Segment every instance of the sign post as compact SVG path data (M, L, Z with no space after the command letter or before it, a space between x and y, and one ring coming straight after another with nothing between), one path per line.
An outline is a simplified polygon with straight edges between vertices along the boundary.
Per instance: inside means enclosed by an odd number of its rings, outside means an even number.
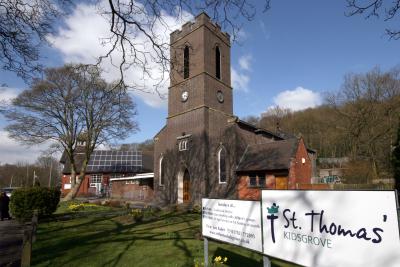
M208 267L208 241L207 237L204 237L204 267Z
M264 255L263 258L263 267L271 267L271 262L269 258L270 257L268 257Z

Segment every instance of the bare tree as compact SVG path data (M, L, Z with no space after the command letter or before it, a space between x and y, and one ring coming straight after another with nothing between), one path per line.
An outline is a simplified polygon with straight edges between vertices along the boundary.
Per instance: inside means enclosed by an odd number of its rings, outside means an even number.
M58 159L52 156L51 154L49 155L46 153L44 153L38 157L35 162L35 164L38 168L38 170L37 174L40 179L40 184L43 186L53 187L59 185L61 181L60 182L61 174L61 165Z
M129 67L135 67L142 70L144 79L149 78L153 79L151 69L152 65L148 63L157 63L161 76L157 78L159 83L154 88L157 92L158 86L163 83L164 75L168 72L170 67L169 54L169 40L165 33L171 31L171 26L165 19L165 14L169 14L175 17L180 18L184 17L184 14L197 14L201 12L206 12L211 15L212 19L232 35L234 41L241 28L241 19L252 20L256 14L256 10L255 1L247 0L229 0L225 1L217 0L206 1L184 0L154 1L147 0L143 1L131 1L109 0L108 5L103 11L103 15L110 18L110 30L111 34L108 38L104 39L105 43L111 44L111 48L105 56L99 58L99 63L106 58L110 57L116 53L122 53L122 60L119 65L120 77L119 84L125 84L125 70ZM269 9L270 5L270 0L264 0L264 11ZM135 89L145 90L145 89L136 83L132 85ZM142 36L143 43L137 43L135 37ZM164 36L160 36L160 32L164 32Z
M249 20L253 19L256 13L255 0L213 0L209 1L181 0L156 1L144 0L140 1L102 0L87 2L96 3L100 13L109 21L110 36L99 36L107 47L107 52L98 58L97 65L106 59L110 60L120 71L119 86L129 84L131 88L144 91L146 87L134 81L126 83L126 69L137 68L143 71L143 79L157 79L158 83L150 91L158 91L158 86L164 82L164 76L169 70L169 41L167 33L171 31L171 25L166 19L166 15L181 18L188 14L197 14L203 11L209 13L214 21L218 23L235 38L241 27L241 19ZM19 76L27 80L41 72L42 68L40 64L40 50L44 45L48 45L47 37L55 31L56 21L61 19L72 10L75 1L69 0L0 0L0 63L3 69L15 72ZM264 10L269 9L270 0L264 0ZM159 76L154 77L154 68L158 69Z
M399 15L400 11L400 0L392 0L388 1L380 0L370 0L366 1L358 0L347 0L347 5L350 10L347 14L347 16L359 15L364 14L366 18L383 16L384 21L390 21L394 19ZM395 39L400 39L400 29L391 29L387 28L386 31L390 38Z
M39 61L40 59L40 50L43 44L47 43L46 36L54 31L54 26L57 19L64 14L63 11L70 4L69 0L0 0L0 64L3 69L14 72L19 76L26 80L31 78L41 72L42 66Z
M129 94L122 88L118 90L112 90L114 86L107 83L100 78L101 72L98 68L85 66L70 66L59 68L45 70L46 78L43 80L35 80L32 88L21 93L12 103L12 107L4 113L11 124L6 127L10 137L28 145L52 141L63 149L69 161L71 168L72 189L67 199L74 198L85 175L86 167L92 152L98 145L113 140L123 138L137 130L137 123L133 120L136 113L135 106ZM84 141L84 160L78 171L75 158L76 150L80 141Z
M345 81L342 88L338 94L330 96L329 101L334 108L343 123L343 131L350 147L350 156L352 160L368 160L372 167L372 177L375 179L381 177L380 171L390 169L390 160L391 148L395 141L395 128L400 110L400 69L396 68L387 72L383 72L376 68L365 74L350 74L345 77Z
M258 126L260 121L260 118L256 116L252 115L247 115L249 116L246 116L242 118L241 119L246 122L255 126Z

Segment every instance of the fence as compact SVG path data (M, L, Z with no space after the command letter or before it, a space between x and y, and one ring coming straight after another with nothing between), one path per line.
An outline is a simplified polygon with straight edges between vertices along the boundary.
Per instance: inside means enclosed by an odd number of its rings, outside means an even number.
M391 190L395 189L393 184L297 184L296 187L297 189L310 190Z

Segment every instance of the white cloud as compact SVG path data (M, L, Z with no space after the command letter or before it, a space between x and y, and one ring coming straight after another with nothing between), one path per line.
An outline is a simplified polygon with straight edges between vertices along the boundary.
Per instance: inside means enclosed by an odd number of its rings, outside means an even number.
M247 92L249 91L249 87L250 77L248 72L251 70L252 56L251 54L240 56L238 62L239 66L239 70L232 66L231 69L231 80L233 88L236 90Z
M15 88L5 87L0 86L0 102L8 102L10 101L18 95L18 92L19 90Z
M252 56L248 54L248 55L241 56L239 59L239 65L242 70L246 70L247 71L251 70L251 66Z
M77 4L75 9L70 16L65 19L65 27L60 29L56 35L48 36L48 40L53 44L54 48L58 49L62 54L64 62L69 63L94 63L98 57L106 54L111 48L111 44L103 42L110 36L108 18L101 15L101 10L106 9L108 4L106 0L102 0L97 5L83 3ZM146 65L150 71L150 74L143 73L143 69L132 66L124 70L125 77L128 84L139 84L146 92L134 90L133 94L139 97L147 104L154 107L163 106L167 105L165 99L160 98L158 94L153 91L157 84L162 81L158 91L162 95L166 95L168 91L168 84L169 74L160 70L160 65L153 60L154 53L150 49L152 46L142 33L133 31L134 27L132 25L128 34L138 47L146 51L146 55L139 55L140 59L146 61ZM163 22L155 24L152 30L159 40L165 43L169 43L169 33L180 27L182 23L194 17L190 14L184 12L182 17L178 19L162 11ZM122 60L122 53L119 51L114 51L113 57L104 60L101 66L105 71L104 78L110 82L120 78L118 66ZM138 14L136 18L140 21L144 20L143 14ZM133 59L133 54L128 54L127 59L129 60ZM169 56L169 47L165 46L165 51Z
M271 37L271 33L267 28L267 27L264 22L260 20L259 23L260 28L262 33L263 33L263 36L265 40L269 40Z
M248 75L242 72L240 73L233 67L231 67L231 77L232 85L235 90L239 90L241 91L248 92L248 86L250 79Z
M43 144L30 147L23 146L14 140L9 137L6 131L0 129L0 152L1 150L0 157L0 163L2 164L7 163L11 164L19 162L26 162L33 163L41 153L41 152L45 150L50 146L47 144Z
M301 87L298 87L292 90L287 90L280 93L273 98L274 105L269 107L268 109L274 108L276 106L283 108L292 109L290 110L296 111L314 107L322 103L322 99L320 93L312 91L312 90Z

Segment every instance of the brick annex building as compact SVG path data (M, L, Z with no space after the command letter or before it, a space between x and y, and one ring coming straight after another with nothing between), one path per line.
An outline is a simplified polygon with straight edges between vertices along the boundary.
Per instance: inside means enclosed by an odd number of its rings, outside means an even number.
M313 152L306 149L302 139L287 139L282 135L258 128L239 119L233 115L233 105L231 81L230 48L230 35L221 31L220 27L212 22L207 14L202 13L196 17L194 22L189 22L183 25L181 30L174 31L170 36L171 50L171 64L170 85L168 95L168 114L166 125L155 135L154 162L154 189L157 200L164 203L200 203L202 197L256 199L260 188L275 188L290 189L296 188L300 184L309 184L311 180Z
M146 151L139 151L135 149L126 151L114 150L94 150L91 156L86 169L86 174L79 188L77 195L81 197L98 196L105 196L120 199L125 199L143 201L152 201L153 197L153 154ZM64 152L59 162L64 165L61 178L62 186L62 194L65 195L71 190L71 168L70 163L65 152ZM77 165L77 169L80 170L84 157L84 147L78 147L75 156L75 161Z

